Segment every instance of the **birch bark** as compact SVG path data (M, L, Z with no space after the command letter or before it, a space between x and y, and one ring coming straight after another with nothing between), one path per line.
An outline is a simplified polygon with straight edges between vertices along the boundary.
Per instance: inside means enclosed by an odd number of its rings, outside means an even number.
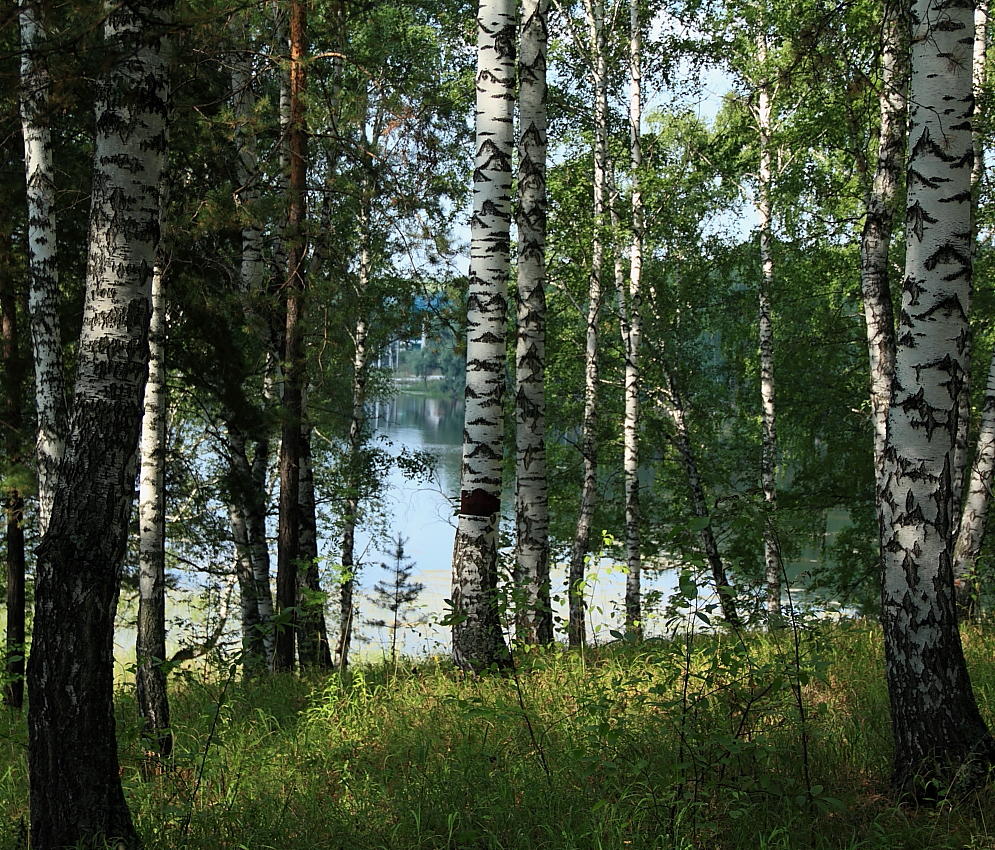
M516 21L514 0L479 0L477 23L476 137L469 291L467 305L467 350L464 435L460 503L453 559L453 659L458 668L478 670L507 663L508 656L499 619L497 592L497 526L500 516L503 450L503 400L505 389L506 322L507 310L506 283L510 270L511 166L513 143Z
M874 436L874 457L877 503L884 481L886 436L894 370L895 346L894 315L889 277L889 254L897 199L902 180L906 134L908 72L907 15L905 4L897 0L887 0L883 25L881 68L881 89L879 97L880 130L875 171L872 184L865 201L866 214L861 239L861 283L870 369L870 395Z
M516 493L516 587L523 590L525 611L518 617L519 641L547 644L553 641L552 609L550 604L548 487L545 442L545 287L547 119L546 115L549 0L524 0L521 15L519 70L519 108L520 112L518 192L518 282L516 370L516 436L517 458Z
M48 530L38 548L34 632L28 671L29 776L31 811L31 846L39 850L108 842L127 849L139 843L122 790L116 746L113 701L113 631L121 562L125 549L134 486L135 460L148 358L149 288L159 228L159 185L164 155L168 80L165 32L170 5L167 1L114 6L106 17L105 34L115 59L98 83L94 172L86 291L73 408Z
M599 377L598 341L603 287L604 239L607 185L607 62L605 54L602 0L585 0L584 5L591 51L591 75L594 98L595 138L594 142L592 266L589 277L588 305L585 340L585 385L581 440L583 472L579 513L572 544L568 578L569 619L568 640L571 647L581 647L586 641L586 621L583 588L586 560L590 547L590 532L597 501L597 388ZM639 599L638 577L628 576L626 586L626 616L628 622L634 609L631 601Z
M776 512L777 445L774 364L774 336L771 297L774 281L772 206L773 154L771 141L772 121L772 105L768 82L763 80L758 90L757 122L760 156L756 205L758 221L761 267L761 277L758 289L759 315L759 339L762 436L761 481L764 502L763 541L767 615L770 626L776 625L781 617L781 578L783 570L777 531ZM759 35L757 42L757 60L763 67L767 58L766 35Z
M942 790L968 788L984 780L995 758L995 745L976 706L957 628L952 569L950 500L958 394L965 378L972 257L971 236L972 93L970 71L974 24L970 5L951 0L916 0L911 11L913 24L906 221L907 245L903 294L897 342L893 398L889 413L881 523L884 566L882 605L886 668L895 748L893 782L898 791L922 798L936 793L927 782L935 779Z
M970 469L963 508L953 527L956 531L953 568L959 616L963 620L974 619L979 611L976 563L984 537L995 470L995 352L991 359L983 400L980 426L975 448L975 457ZM972 69L972 85L976 112L983 99L987 45L987 7L980 3L974 11L975 35ZM975 126L972 130L973 161L971 179L973 203L976 211L985 166L983 133ZM971 411L963 409L963 399L970 399L966 384L961 393L962 404L959 415L959 434ZM972 253L977 251L977 223L972 219ZM955 486L955 504L960 505L959 492Z
M47 39L39 4L27 1L21 8L20 25L22 54L20 103L28 210L29 307L35 371L35 393L38 424L36 450L38 471L39 533L43 534L48 526L58 469L65 447L66 414L58 304L59 293L55 204L55 185L51 133L47 124L52 82L43 56Z
M152 759L168 759L173 751L166 675L162 665L166 658L165 587L165 475L167 394L165 360L165 322L164 259L161 253L154 268L151 289L151 318L149 330L149 370L145 387L140 446L139 499L139 603L136 648L136 693L139 712L144 721L143 737Z
M630 163L632 174L631 206L632 228L628 290L623 300L622 325L623 348L625 355L623 446L627 579L626 604L626 628L637 637L642 637L641 610L639 587L641 571L639 452L640 404L640 352L642 329L642 304L641 283L643 258L644 216L641 185L642 154L641 147L642 95L641 87L642 65L642 47L638 0L630 0L629 93L629 121Z

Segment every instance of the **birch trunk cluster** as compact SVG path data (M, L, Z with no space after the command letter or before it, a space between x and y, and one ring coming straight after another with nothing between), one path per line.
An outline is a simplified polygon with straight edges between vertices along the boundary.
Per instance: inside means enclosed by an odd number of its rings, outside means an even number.
M506 283L510 270L511 186L516 25L514 0L480 0L477 19L476 136L469 290L467 304L467 353L461 494L453 558L452 621L453 661L462 668L476 670L506 663L508 657L499 619L497 592L497 527L500 517L502 479L507 300Z
M98 83L93 187L83 325L78 347L76 382L65 452L47 531L38 549L34 633L28 668L29 702L29 778L31 797L31 846L42 850L110 841L121 847L137 847L138 839L123 795L117 755L113 702L113 632L121 565L127 538L148 355L151 280L159 231L159 186L165 151L168 80L166 31L171 4L147 2L112 8L105 21L105 37L114 59Z

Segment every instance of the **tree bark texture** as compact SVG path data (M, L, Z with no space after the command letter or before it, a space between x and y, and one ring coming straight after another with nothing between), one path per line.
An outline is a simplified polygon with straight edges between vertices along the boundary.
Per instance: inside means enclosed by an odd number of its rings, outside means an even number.
M141 458L139 481L139 603L136 648L136 692L139 712L144 720L143 736L151 759L168 759L173 751L166 674L163 665L166 655L165 590L165 477L167 393L165 359L166 305L162 251L153 272L151 296L151 320L149 330L149 370L145 388L140 450Z
M980 427L975 448L975 457L967 477L966 494L961 511L952 526L956 534L953 569L958 610L961 620L974 619L979 612L978 584L976 572L976 562L983 542L990 501L992 481L995 470L995 353L993 351L983 400ZM981 3L975 9L975 34L972 73L972 85L976 113L984 91L987 39L987 8ZM977 231L976 212L985 165L983 133L975 125L972 129L973 160L971 177L974 217L972 221L972 252L977 252ZM958 432L963 435L971 410L964 410L964 402L970 400L969 382L962 388ZM954 504L961 508L960 490L955 485ZM958 461L962 465L967 442L965 438Z
M307 151L302 96L304 92L305 9L303 0L290 0L290 122L287 132L289 163L289 211L287 231L287 279L282 289L285 323L283 360L284 378L282 398L283 418L279 467L280 481L277 584L277 613L286 612L286 622L276 629L272 667L276 670L290 671L294 668L296 631L297 572L300 559L300 479L303 388L306 380L303 347L303 303L305 288L306 237L304 231L306 215L306 177Z
M583 593L586 559L590 549L590 533L597 502L597 389L599 378L598 340L603 288L602 284L607 185L607 62L605 50L602 0L585 0L584 8L589 32L592 86L594 94L594 142L592 266L590 271L585 341L585 383L583 415L581 429L581 449L583 468L580 507L572 544L568 578L568 642L571 647L581 647L586 639L586 620ZM633 582L636 577L628 576L625 597L627 622L638 606L639 586Z
M870 394L874 440L874 459L877 502L884 482L884 466L888 412L890 407L895 353L894 315L889 277L889 254L898 194L902 184L906 134L908 72L908 18L906 4L898 0L887 0L882 28L881 77L879 100L880 128L876 166L872 184L865 200L866 213L861 238L861 282L870 371Z
M297 605L299 610L298 657L302 670L330 670L332 662L325 619L325 596L322 591L319 570L315 488L311 450L311 423L306 421L301 426L301 468L299 494L300 498L300 541L301 561L298 576L298 596Z
M25 657L25 593L26 575L23 495L12 486L2 493L4 516L6 552L6 620L3 701L9 707L19 709L23 706ZM0 356L2 360L4 397L0 414L0 444L3 448L5 462L11 465L23 463L23 418L22 413L25 364L21 354L17 312L18 302L11 274L14 266L7 255L0 271ZM4 241L9 244L9 236Z
M638 580L641 576L640 495L639 467L640 455L639 439L640 419L640 352L642 329L642 299L641 288L643 257L644 217L641 184L642 154L641 145L642 97L642 46L638 0L629 0L630 31L629 62L629 134L630 146L632 231L630 249L630 271L627 292L623 291L621 318L623 350L625 356L624 379L623 465L624 471L627 584L627 603L626 622L627 632L642 638L641 611L639 607L627 608L630 598L639 601ZM630 594L628 587L629 579L636 585Z
M518 192L518 274L516 374L516 587L521 593L523 610L518 617L518 640L533 644L550 644L554 638L550 596L548 487L545 436L546 211L547 99L548 0L525 0L522 7L519 64L519 108L520 112Z
M893 782L897 791L921 797L937 793L926 783L935 779L941 789L968 788L985 779L995 756L995 745L978 711L963 655L955 611L949 510L958 395L965 378L972 257L971 240L972 91L970 74L974 24L971 6L948 0L916 0L912 10L912 52L906 218L907 250L892 399L889 415L881 521L884 572L882 603L886 668L895 748Z
M500 517L503 450L503 399L505 391L507 281L510 271L511 175L512 170L516 24L514 0L480 0L477 20L476 137L469 287L467 306L467 352L463 449L460 503L453 558L453 658L458 668L476 670L507 663L508 655L501 629L497 595L497 527Z
M29 771L32 847L41 850L107 841L114 846L137 847L138 840L122 790L117 757L113 703L113 627L135 478L135 462L147 370L151 278L159 232L159 186L166 141L168 63L165 31L170 5L167 1L112 7L105 21L105 36L116 57L98 83L94 174L85 301L72 414L49 526L38 550L33 642L28 667L29 705Z
M762 437L761 484L763 495L763 542L767 616L770 625L776 625L781 617L781 581L783 569L777 529L776 508L777 445L774 364L774 336L771 295L774 283L772 195L773 176L772 123L772 104L768 81L760 82L758 94L757 119L760 156L756 202L760 245L761 275L758 289L760 374ZM766 36L760 35L757 45L758 61L763 65L767 56Z
M38 421L36 444L39 504L39 535L47 529L59 465L64 452L66 427L65 392L63 377L61 335L58 313L59 293L55 204L55 174L52 152L51 132L48 125L51 93L51 81L44 55L47 40L39 3L26 2L20 10L21 64L21 92L20 101L28 211L29 306L35 373L35 396Z

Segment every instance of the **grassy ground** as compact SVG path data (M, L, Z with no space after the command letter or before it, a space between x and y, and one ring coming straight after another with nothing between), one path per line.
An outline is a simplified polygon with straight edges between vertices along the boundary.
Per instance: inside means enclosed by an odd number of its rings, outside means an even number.
M617 644L580 655L561 651L524 656L517 677L468 678L432 661L392 671L381 666L359 668L343 679L193 680L173 682L174 727L178 751L173 769L143 780L142 746L133 702L126 692L118 702L122 773L133 812L148 848L229 848L299 850L321 848L723 848L995 848L994 794L926 810L899 809L887 796L890 745L879 636L870 625L842 624L803 631L799 667L790 636L699 636L692 643L655 641L639 646ZM27 814L23 720L4 715L0 729L0 847L14 847ZM995 630L968 630L965 642L982 710L991 718L995 680ZM804 723L795 686L800 679Z

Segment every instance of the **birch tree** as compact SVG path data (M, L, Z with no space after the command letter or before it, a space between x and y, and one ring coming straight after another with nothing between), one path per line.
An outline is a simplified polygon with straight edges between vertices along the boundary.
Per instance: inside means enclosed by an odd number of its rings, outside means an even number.
M995 353L992 354L983 398L980 425L975 447L975 454L967 480L966 495L958 523L952 526L956 531L953 567L959 615L968 620L978 613L978 592L976 564L985 533L995 470ZM975 9L975 34L972 67L972 86L976 111L984 101L988 21L986 4L980 3ZM973 163L971 177L973 201L976 211L985 167L984 138L977 121L972 128ZM972 252L977 252L977 215L972 223ZM969 414L962 406L959 414L961 423ZM962 391L962 399L969 396L966 386ZM954 487L954 499L959 495L959 489Z
M20 105L28 210L29 310L31 320L36 404L38 420L36 453L38 466L39 532L45 533L50 515L58 467L64 450L65 432L65 395L63 378L61 336L58 314L59 293L57 241L55 206L55 168L53 160L51 131L48 125L51 95L51 80L45 57L47 36L39 2L25 2L20 11L21 60L20 77L21 90Z
M469 286L467 305L467 348L464 439L459 513L453 556L453 659L459 668L478 670L506 662L507 654L499 619L497 593L497 527L500 517L503 450L503 401L505 386L506 320L507 310L506 281L510 270L511 164L513 145L512 109L514 100L516 21L513 0L480 0L477 19L476 136Z
M581 451L583 467L580 507L572 543L568 577L569 618L568 637L570 646L577 647L585 643L586 631L583 589L586 561L590 547L590 533L597 501L597 410L599 374L598 340L603 286L602 281L605 248L604 239L607 205L607 136L608 130L607 71L602 0L585 0L584 7L589 40L591 80L594 98L593 202L594 226L591 249L591 267L588 280L588 302L586 318L584 368L585 380L583 413L581 427ZM639 579L637 574L628 576L626 584L626 618L629 623L638 622Z
M516 371L516 435L517 457L516 494L516 586L523 589L525 612L518 619L521 631L518 637L528 643L552 643L553 625L550 599L548 486L545 439L546 185L547 127L546 109L549 0L525 0L521 12L519 71L519 95L520 125L518 143L518 283Z
M889 410L881 522L884 569L882 604L886 669L895 749L893 783L898 791L920 797L935 793L928 783L937 780L941 789L970 787L984 780L995 758L995 745L978 710L964 660L955 613L950 506L959 391L965 379L972 258L971 237L972 90L970 72L974 25L971 6L940 0L917 0L912 7L912 40L906 223L907 245L892 402Z
M143 388L147 372L151 276L158 236L160 175L164 158L167 105L167 46L164 33L170 6L166 1L111 8L105 20L105 36L115 58L98 82L88 266L82 330L78 346L76 383L66 448L48 529L38 549L34 632L29 664L28 762L31 806L31 846L40 850L109 841L127 849L139 843L122 790L116 746L113 701L113 628L132 497Z
M165 592L165 475L167 393L165 359L165 315L166 305L164 282L166 260L161 252L153 271L151 290L151 317L149 331L149 370L145 387L140 446L139 496L139 604L136 649L136 688L139 711L145 722L143 734L147 742L146 747L156 758L165 759L170 757L172 749L166 676L163 666L166 656Z

